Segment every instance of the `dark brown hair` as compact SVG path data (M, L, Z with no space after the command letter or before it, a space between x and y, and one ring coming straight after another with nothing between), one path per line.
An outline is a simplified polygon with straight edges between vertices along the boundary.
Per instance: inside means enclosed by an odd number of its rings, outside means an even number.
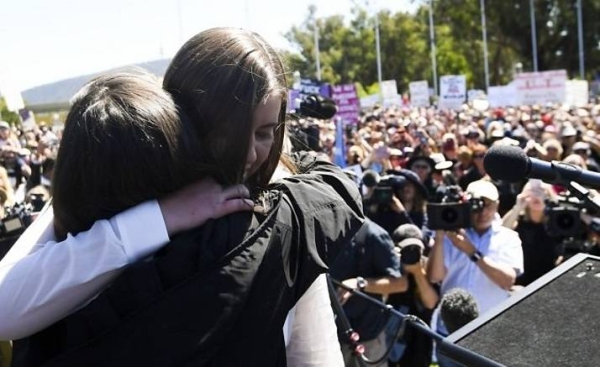
M205 174L212 176L221 184L229 185L242 182L245 162L248 151L254 111L258 105L270 97L281 98L280 125L275 132L275 139L267 160L247 182L252 190L266 187L281 157L284 133L287 98L286 80L282 61L273 48L255 33L235 28L213 28L200 33L186 42L173 59L164 77L163 87L172 94L178 104L190 118L199 139L202 152L200 156L201 161L208 170Z
M89 229L96 220L109 218L126 209L147 200L160 197L181 187L198 176L194 164L197 146L191 128L182 120L170 95L162 89L157 79L145 74L121 73L98 77L90 82L74 97L72 106L66 119L64 131L53 174L53 194L54 222L57 239L64 239L69 232L73 234Z

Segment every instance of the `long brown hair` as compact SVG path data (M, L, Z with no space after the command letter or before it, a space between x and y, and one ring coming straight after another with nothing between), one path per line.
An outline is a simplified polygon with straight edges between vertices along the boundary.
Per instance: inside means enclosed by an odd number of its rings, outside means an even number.
M163 84L164 88L172 94L178 104L190 118L200 142L201 153L200 158L207 175L214 177L216 181L226 185L242 182L245 161L248 151L254 111L258 105L270 97L281 98L280 124L275 132L275 139L267 160L247 182L251 189L266 187L279 161L282 151L287 98L286 78L282 61L273 48L261 37L255 33L235 28L213 28L198 34L185 43L173 59L165 75Z
M53 195L54 223L57 239L64 239L69 232L73 234L89 229L96 220L109 218L126 209L142 202L174 191L198 177L194 163L197 146L192 129L180 117L178 110L169 94L162 89L157 79L145 74L121 73L99 77L89 82L76 96L66 119L64 131L53 174Z

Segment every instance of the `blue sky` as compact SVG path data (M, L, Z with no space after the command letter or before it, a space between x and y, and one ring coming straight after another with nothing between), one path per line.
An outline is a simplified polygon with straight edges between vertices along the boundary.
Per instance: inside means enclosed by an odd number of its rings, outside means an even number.
M216 26L236 26L257 31L276 47L283 48L289 47L282 35L294 25L300 25L305 18L310 4L317 4L317 16L322 17L340 13L349 18L353 0L211 0L24 0L4 0L0 25L0 40L4 54L0 56L0 89L9 87L21 90L51 82L133 63L171 57L183 42L197 32ZM371 0L372 7L397 11L413 11L419 2L408 0Z

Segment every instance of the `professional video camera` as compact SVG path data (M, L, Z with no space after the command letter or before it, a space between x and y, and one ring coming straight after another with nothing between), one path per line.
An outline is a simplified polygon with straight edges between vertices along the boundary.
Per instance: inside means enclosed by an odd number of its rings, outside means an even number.
M373 192L371 198L373 203L382 205L391 203L395 191L402 189L407 180L402 176L390 174L390 175L381 176L376 172L372 170L368 170L364 172L362 182L366 187L373 188Z
M0 237L4 237L22 233L33 221L34 208L31 204L19 203L5 209L5 216L0 221Z
M483 200L469 197L464 195L460 187L455 185L446 186L439 203L427 203L428 225L430 229L437 230L456 230L462 228L467 228L471 226L471 213L482 210L484 206Z
M572 237L582 235L586 229L585 223L581 219L581 211L585 208L584 204L574 197L570 197L559 197L558 201L546 201L546 212L547 216L546 229L550 236L555 236Z
M0 221L0 259L2 259L19 237L32 222L34 210L31 204L19 203L5 209L5 216Z
M293 101L292 114L300 118L296 123L291 124L290 129L292 143L294 151L304 150L308 149L314 151L321 151L320 142L320 126L310 119L331 119L337 112L337 107L334 101L316 94L310 94L302 98Z

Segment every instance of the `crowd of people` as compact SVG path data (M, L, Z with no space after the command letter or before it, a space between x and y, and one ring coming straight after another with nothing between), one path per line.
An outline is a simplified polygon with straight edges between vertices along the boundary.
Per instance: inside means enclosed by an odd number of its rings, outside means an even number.
M363 112L358 123L346 125L345 136L335 136L335 124L330 121L312 121L319 126L321 154L333 161L340 148L334 141L343 138L346 172L355 179L363 195L363 207L368 223L354 239L342 267L332 267L331 272L350 287L361 289L380 299L384 298L399 311L418 316L443 336L492 308L511 295L534 281L577 252L600 253L599 234L590 223L596 213L575 200L565 187L525 178L521 182L513 183L493 179L486 173L482 158L492 146L509 145L522 148L528 156L547 161L561 161L597 172L600 160L600 104L592 99L588 106L577 108L555 104L496 108L479 110L466 103L460 111L395 106L374 108ZM392 366L428 366L435 358L441 366L454 366L453 362L440 355L432 354L432 340L409 328L396 338L398 320L388 320L376 307L361 299L347 299L350 293L343 291L345 309L359 331L363 331L369 358L383 354L390 343L395 343L386 363ZM471 226L447 231L431 229L427 203L480 199L480 209L471 211ZM445 295L453 295L461 294L466 310L475 309L469 318L448 316L446 321L435 310ZM406 243L406 226L414 227L413 251L421 254L417 263L403 259Z
M455 366L455 362L436 352L432 339L348 290L359 289L404 314L414 315L445 336L502 302L577 252L600 253L599 234L591 226L595 213L570 200L567 188L528 179L513 184L488 177L482 160L490 146L519 145L528 156L549 161L559 160L598 172L600 168L600 104L593 100L586 106L539 105L478 109L466 103L460 111L380 105L363 111L359 120L345 124L344 134L337 134L335 121L286 115L287 87L283 65L273 50L259 35L240 30L218 28L199 33L183 46L168 69L161 87L151 76L124 73L94 78L75 96L63 131L42 126L25 131L0 121L0 203L8 218L16 205L26 205L35 214L52 197L53 202L15 243L12 237L0 255L0 340L14 340L15 365L120 365L141 361L152 366L192 363L199 365L360 365L354 344L341 321L346 318L366 349L365 356L383 366ZM441 229L427 204L477 201L477 207L469 207L467 226ZM556 220L556 208L571 208L581 225L549 231ZM345 286L328 294L325 271ZM165 343L163 354L147 353L147 343ZM10 344L1 342L0 356L10 353ZM336 318L328 296L344 313ZM344 154L343 168L335 165L340 154Z

